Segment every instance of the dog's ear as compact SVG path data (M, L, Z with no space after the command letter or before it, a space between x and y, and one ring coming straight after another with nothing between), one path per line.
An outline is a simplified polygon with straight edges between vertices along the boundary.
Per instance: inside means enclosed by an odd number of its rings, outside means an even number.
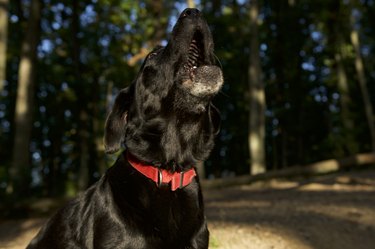
M104 140L105 152L111 154L117 152L120 148L123 141L125 137L127 120L128 112L132 102L133 102L133 87L131 86L120 91L118 95L115 100L113 107L107 118L105 125Z
M218 134L220 130L221 124L221 118L220 111L211 103L210 102L209 109L209 114L210 120L212 124L213 128L213 131L215 135L219 135Z

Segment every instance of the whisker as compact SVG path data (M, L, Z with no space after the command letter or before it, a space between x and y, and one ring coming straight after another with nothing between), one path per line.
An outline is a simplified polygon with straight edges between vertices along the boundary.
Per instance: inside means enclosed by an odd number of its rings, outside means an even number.
M222 95L227 98L232 98L230 96L223 91L221 90L219 90L218 94Z
M220 61L218 57L214 54L213 54L216 60L219 64L221 69L223 69L222 63Z

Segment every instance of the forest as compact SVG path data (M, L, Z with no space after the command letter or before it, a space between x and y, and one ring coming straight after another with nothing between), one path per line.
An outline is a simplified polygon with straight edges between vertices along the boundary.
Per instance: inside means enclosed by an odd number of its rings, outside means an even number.
M304 167L309 164L330 159L341 159L359 154L375 152L375 17L375 0L203 0L195 1L139 0L78 0L0 0L0 200L11 200L33 196L73 196L97 180L114 161L116 156L105 155L103 144L104 121L117 93L133 81L146 54L159 44L165 45L180 12L188 6L200 8L213 34L217 59L224 72L224 87L214 101L221 113L222 121L215 148L209 159L204 163L203 178L210 179L271 172L292 167Z

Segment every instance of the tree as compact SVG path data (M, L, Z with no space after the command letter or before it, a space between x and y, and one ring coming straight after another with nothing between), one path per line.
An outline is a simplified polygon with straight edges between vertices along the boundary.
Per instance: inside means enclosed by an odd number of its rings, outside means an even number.
M269 14L264 17L264 28L259 32L263 49L262 54L266 54L262 58L265 62L263 67L265 76L266 86L266 94L268 115L266 120L267 168L278 169L290 166L296 164L304 164L308 159L308 152L310 149L311 137L303 129L307 129L314 114L308 110L309 106L307 100L309 88L313 86L309 81L307 74L300 65L304 62L303 52L309 47L307 40L309 34L306 30L310 23L310 19L303 15L302 6L287 0L282 0L278 1L265 2L263 9L268 10Z
M80 27L80 23L79 19L80 15L80 8L79 1L72 1L72 26L71 24L72 31L72 52L74 79L74 87L77 93L81 93L79 99L84 104L79 106L77 109L78 123L78 142L79 159L78 182L78 190L83 191L88 187L89 183L89 178L90 166L89 161L90 157L89 153L90 141L89 130L90 124L90 120L88 112L88 106L90 105L88 97L90 95L91 89L88 85L87 79L80 77L83 73L83 67L81 63L81 40L79 37Z
M249 77L249 91L250 103L248 141L251 162L250 165L250 170L251 174L257 174L265 172L266 168L265 155L265 113L266 107L264 87L262 79L262 71L260 63L258 35L258 22L259 8L257 0L252 0L250 3L250 8L249 12L250 16L250 32L251 36L250 41L250 53L248 73Z
M6 65L7 39L8 19L8 10L9 0L0 0L0 92L2 91L4 87L4 83L6 79Z
M187 0L187 4L188 8L196 8L196 6L194 0Z
M355 52L355 66L357 77L358 82L361 92L364 105L366 118L368 126L370 133L371 145L372 151L375 151L375 127L374 114L369 94L367 86L367 81L365 75L365 70L364 65L361 54L360 47L361 49L360 42L359 33L355 26L355 18L352 13L350 20L351 24L351 35L350 33L351 42ZM354 6L354 1L351 1L353 8Z
M335 133L334 138L336 144L337 152L342 155L351 155L357 152L358 148L358 144L355 137L354 128L353 101L352 90L352 81L350 73L349 54L348 49L349 45L348 36L349 32L348 19L348 9L346 3L339 1L332 1L327 3L328 10L327 15L326 29L328 41L327 51L332 58L327 59L332 61L330 64L331 70L336 74L332 74L332 81L336 86L337 91L339 95L339 116L338 121L335 125ZM335 115L331 114L332 118Z
M18 71L18 84L14 122L15 128L14 144L12 154L12 165L10 169L11 182L8 187L8 193L12 193L14 195L22 195L26 194L30 178L30 152L29 148L32 128L33 126L32 120L35 86L37 48L40 38L41 0L32 0L30 4L30 12L27 29L22 43L20 63Z

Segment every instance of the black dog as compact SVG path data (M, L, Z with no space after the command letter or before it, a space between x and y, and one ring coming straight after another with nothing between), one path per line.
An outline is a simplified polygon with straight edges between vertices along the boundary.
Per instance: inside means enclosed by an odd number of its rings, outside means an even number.
M107 153L112 153L120 149L122 143L127 148L116 162L99 181L81 196L59 211L45 226L27 248L60 249L80 248L151 249L195 249L208 248L208 232L204 214L201 190L194 166L198 161L206 159L213 147L214 136L218 133L220 120L219 113L210 101L223 85L222 71L214 65L213 44L212 37L207 24L197 9L185 9L180 16L167 46L157 48L148 55L132 85L120 92L115 101L113 109L107 119L104 139Z

